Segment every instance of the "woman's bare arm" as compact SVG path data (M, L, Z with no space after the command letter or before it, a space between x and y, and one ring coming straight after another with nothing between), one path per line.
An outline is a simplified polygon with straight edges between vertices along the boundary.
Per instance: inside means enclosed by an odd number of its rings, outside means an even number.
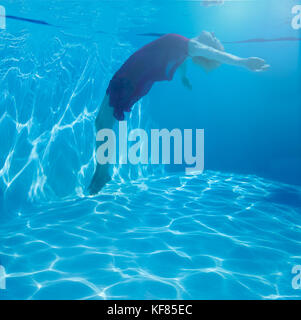
M208 59L217 61L223 64L227 64L236 66L245 67L252 71L258 72L267 70L270 66L262 59L257 57L243 58L224 52L205 45L193 39L189 42L189 55L193 57L196 56L201 56Z
M180 66L180 70L181 78L183 85L187 88L191 90L192 88L192 86L187 76L187 60L185 60L183 64Z

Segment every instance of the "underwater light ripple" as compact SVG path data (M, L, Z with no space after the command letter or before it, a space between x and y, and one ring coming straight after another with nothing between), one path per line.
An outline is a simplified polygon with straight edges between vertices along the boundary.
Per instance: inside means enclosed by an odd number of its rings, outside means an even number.
M285 285L278 274L285 269L292 256L298 256L301 240L296 235L286 236L294 224L299 226L300 207L289 207L279 199L270 200L272 195L280 190L301 195L301 187L292 187L251 176L246 176L213 172L208 172L202 175L190 177L179 175L156 177L123 183L119 186L114 183L109 184L102 196L72 201L51 206L38 206L10 224L5 233L1 232L2 243L0 248L1 256L7 267L7 283L14 298L38 299L60 297L75 299L125 299L129 298L190 299L206 299L214 296L218 298L255 298L264 299L289 297L294 299L297 295L292 293L289 281ZM129 210L123 210L124 194L132 194L131 198L125 198ZM214 200L217 191L223 208L222 214L218 204ZM115 209L105 215L96 214L106 211L108 205ZM210 291L216 285L224 287L225 291ZM121 190L121 197L112 195L117 188ZM162 196L163 191L169 191L169 199ZM163 208L164 214L154 210L157 206ZM141 197L150 205L147 209L141 201ZM260 209L269 206L269 214ZM230 193L236 201L229 201ZM72 217L69 216L71 203ZM18 244L11 248L10 243ZM58 212L61 218L57 221ZM147 188L140 187L147 184Z

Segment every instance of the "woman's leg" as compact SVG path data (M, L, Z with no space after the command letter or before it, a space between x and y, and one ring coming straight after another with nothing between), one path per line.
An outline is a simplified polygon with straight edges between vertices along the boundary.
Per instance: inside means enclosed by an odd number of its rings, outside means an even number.
M110 96L106 95L103 101L99 112L95 122L96 129L96 133L103 129L113 129L114 125L117 120L115 118L113 114L114 109L109 106L109 97ZM95 194L99 192L107 182L111 181L111 177L109 173L110 168L110 164L100 165L102 164L97 163L97 167L89 187L89 194ZM100 142L96 142L96 148L99 148Z

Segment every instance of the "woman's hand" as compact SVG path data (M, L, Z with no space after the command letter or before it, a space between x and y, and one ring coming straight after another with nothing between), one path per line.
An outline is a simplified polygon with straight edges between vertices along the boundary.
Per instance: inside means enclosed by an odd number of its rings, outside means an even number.
M268 70L270 67L270 65L266 64L265 60L264 60L260 58L254 57L249 57L251 58L244 59L244 64L246 68L254 72L260 72Z
M188 78L186 77L182 77L182 82L185 87L190 90L192 90L192 86Z

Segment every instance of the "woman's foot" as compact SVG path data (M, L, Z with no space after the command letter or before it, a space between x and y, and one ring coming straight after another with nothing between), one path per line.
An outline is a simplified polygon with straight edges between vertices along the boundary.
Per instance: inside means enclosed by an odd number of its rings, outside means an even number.
M98 165L100 166L97 166L96 170L89 187L88 188L89 193L90 195L94 195L98 193L111 179L111 177L108 172L108 168L107 166L103 166L105 167Z

